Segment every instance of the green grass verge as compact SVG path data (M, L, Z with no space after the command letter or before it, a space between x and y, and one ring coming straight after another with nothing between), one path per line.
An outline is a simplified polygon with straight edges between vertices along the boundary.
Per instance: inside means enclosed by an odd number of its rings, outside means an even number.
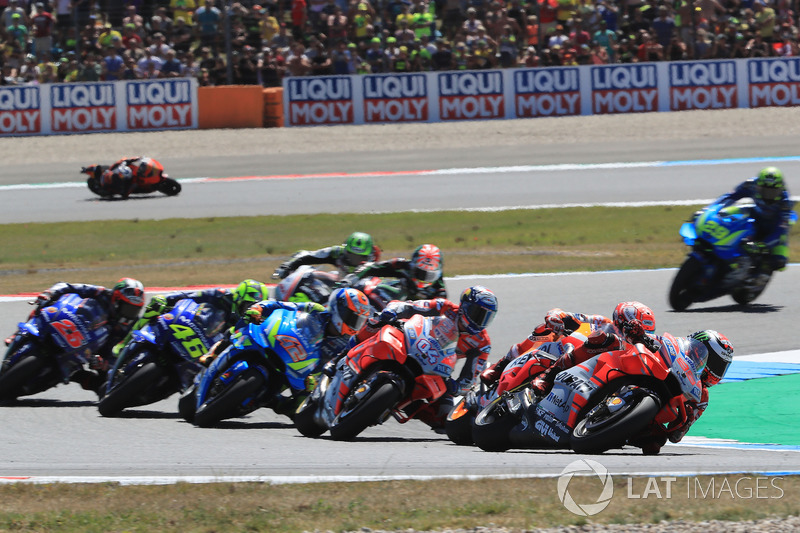
M454 212L353 215L280 216L87 222L10 224L0 226L0 283L6 293L16 291L37 291L53 282L64 279L107 284L124 275L140 278L146 285L235 283L247 277L265 280L277 264L299 249L315 249L340 242L353 230L369 231L384 251L384 257L408 256L415 247L425 242L437 244L443 251L446 275L598 270L632 268L676 267L687 252L676 231L697 207L674 207L620 208L577 208L483 212Z

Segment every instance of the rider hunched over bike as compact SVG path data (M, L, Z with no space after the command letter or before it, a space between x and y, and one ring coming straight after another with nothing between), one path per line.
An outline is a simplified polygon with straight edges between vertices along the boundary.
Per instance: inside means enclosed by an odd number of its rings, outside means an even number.
M285 302L272 299L265 299L253 304L246 310L237 328L247 323L261 324L273 312L280 309L291 310L308 313L310 317L317 319L321 325L324 336L317 345L319 360L317 366L308 377L305 390L291 390L291 397L278 396L273 409L279 414L291 415L316 384L316 377L324 364L337 357L348 348L350 338L360 332L365 326L372 313L372 308L366 296L361 291L351 288L341 288L333 291L326 306L311 302ZM230 345L230 331L223 340L219 342L201 359L204 364L209 364L212 359Z
M547 313L543 322L526 339L510 348L507 354L483 373L480 378L487 384L497 381L508 364L521 354L532 348L534 344L548 337L551 332L559 336L566 335L576 330L583 324L590 324L591 333L576 355L573 346L554 363L551 370L540 376L542 389L551 384L558 372L596 355L614 349L624 341L626 323L638 319L647 334L655 334L655 318L651 309L640 302L631 301L619 303L615 308L610 319L602 315L588 315L581 313L568 312L556 307Z
M430 244L423 244L414 250L410 260L403 258L395 258L377 262L365 263L343 279L350 286L357 280L372 276L399 278L403 283L407 300L428 299L447 296L443 275L443 261L441 251L437 246Z
M224 313L225 329L234 326L248 308L253 304L269 297L269 289L265 284L251 279L247 279L238 284L234 289L216 288L194 291L178 291L166 294L153 296L148 304L142 317L132 329L141 329L147 323L170 311L179 300L189 299L199 304L206 304ZM130 339L130 334L113 349L117 354Z
M331 246L313 251L302 250L294 254L291 259L283 263L276 268L272 275L273 279L282 279L288 276L294 270L303 265L311 265L328 264L333 265L338 269L340 278L353 272L356 268L365 263L376 261L380 255L380 251L369 234L361 232L353 232L343 244Z
M448 380L448 392L437 401L418 413L416 417L434 429L439 429L443 427L447 415L453 407L455 396L467 392L485 367L491 348L491 341L486 328L491 324L498 310L498 302L493 292L482 286L472 286L463 291L458 304L444 298L410 301L393 301L378 315L370 319L362 332L357 336L357 340L362 342L377 333L383 325L390 324L399 319L407 319L417 314L425 316L445 316L455 322L459 333L455 351L458 358L466 360L458 378Z
M70 381L79 383L84 389L94 391L100 396L106 373L116 359L112 348L131 331L144 305L145 292L142 283L137 280L129 278L122 278L111 288L87 284L60 282L39 294L34 302L30 302L37 307L30 315L35 316L43 308L67 294L75 294L81 298L94 300L107 312L109 330L109 335L103 347L95 354L91 354L89 369L78 370L70 376Z
M111 195L118 194L125 198L130 195L137 183L157 185L163 178L168 177L161 163L151 157L139 156L120 159L109 167L98 165L82 169L82 172L92 171L100 186L101 190Z
M776 270L783 270L788 262L788 242L789 222L793 203L790 199L786 188L782 171L775 167L766 167L760 171L758 175L742 182L731 192L719 197L715 202L728 207L743 198L751 198L755 204L753 213L756 223L755 241L748 244L746 251L753 253L765 252L766 260L761 266L766 274Z

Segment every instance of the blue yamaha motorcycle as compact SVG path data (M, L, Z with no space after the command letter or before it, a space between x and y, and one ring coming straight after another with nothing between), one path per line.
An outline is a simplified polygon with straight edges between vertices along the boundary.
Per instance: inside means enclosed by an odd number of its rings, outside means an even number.
M113 416L126 408L154 403L184 390L191 385L195 376L203 367L197 360L216 342L222 338L222 331L225 325L225 312L204 304L199 304L189 299L179 300L170 311L159 316L156 320L133 332L131 341L122 350L113 368L108 375L104 396L97 405L102 416Z
M274 310L260 325L251 323L238 328L231 336L231 344L202 372L195 377L193 386L184 392L179 402L179 411L183 418L201 427L210 427L225 419L244 416L261 407L274 407L279 400L278 396L288 387L294 390L305 390L305 378L317 368L319 360L319 345L323 338L323 326L317 318L295 310Z
M20 396L33 395L51 388L60 383L69 383L71 374L82 369L92 355L98 352L108 339L107 313L95 300L82 298L75 294L67 294L43 308L24 322L18 324L18 329L12 337L0 369L0 401L14 400Z
M704 302L729 294L738 304L745 305L756 299L765 289L772 275L761 269L765 251L747 251L747 244L753 242L757 226L752 215L753 203L724 207L715 203L696 213L692 219L682 225L679 232L685 243L692 248L673 281L669 294L669 304L677 311L686 310L693 302ZM791 223L797 222L797 214L792 212Z

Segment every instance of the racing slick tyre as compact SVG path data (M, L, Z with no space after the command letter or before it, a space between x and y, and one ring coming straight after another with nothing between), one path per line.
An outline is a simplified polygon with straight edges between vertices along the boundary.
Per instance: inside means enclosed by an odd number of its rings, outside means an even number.
M449 439L456 444L461 445L470 445L474 444L472 436L472 423L475 413L465 406L465 398L462 398L449 413L445 421L445 427L446 433Z
M628 439L636 435L648 425L655 417L660 409L658 400L649 394L645 394L626 404L620 409L612 411L606 408L606 401L611 395L605 398L583 418L578 422L572 432L571 441L571 447L576 453L591 454L599 454L613 448L621 448Z
M506 409L504 397L498 397L481 410L474 419L471 426L472 439L477 446L485 451L499 452L509 450L512 444L509 437L510 432L520 421Z
M747 305L753 301L762 294L771 278L771 277L765 281L754 286L741 286L734 288L731 292L731 296L735 302L741 305Z
M179 398L178 405L178 410L181 417L188 422L193 423L196 409L196 401L195 386L191 385L182 392Z
M701 274L702 270L702 264L694 257L688 257L680 268L675 277L671 286L669 294L669 302L671 307L677 311L682 311L688 308L692 301L692 293L695 282Z
M355 394L359 393L360 388L366 386L363 382L354 388L344 402L345 406L334 421L330 429L330 435L335 440L352 440L368 427L380 422L383 415L399 402L402 393L394 382L388 381L376 381L363 398L355 398Z
M147 362L131 374L121 376L122 380L112 383L112 389L99 401L98 406L99 413L105 417L115 416L125 408L149 403L144 398L149 388L160 381L163 371L153 362Z
M162 182L158 185L158 190L168 196L176 196L181 192L182 188L181 184L174 179L170 178L164 178Z
M326 427L318 423L315 417L315 413L318 407L318 402L311 400L311 397L307 397L299 407L294 415L294 422L295 426L301 434L307 437L314 438L318 437L326 431Z
M237 417L253 410L252 403L259 390L265 386L263 377L257 370L247 369L231 385L223 388L215 396L211 396L205 403L198 408L194 415L194 424L200 427L211 427L224 419Z
M44 365L44 361L39 357L33 355L23 356L23 357L12 366L7 368L4 361L2 371L0 374L0 402L12 401L17 399L18 396L35 393L32 391L28 391L26 386L40 371Z

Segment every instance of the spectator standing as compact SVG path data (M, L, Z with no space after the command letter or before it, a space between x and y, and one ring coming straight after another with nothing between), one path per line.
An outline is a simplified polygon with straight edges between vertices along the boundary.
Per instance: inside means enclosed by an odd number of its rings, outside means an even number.
M135 60L129 56L124 58L125 64L122 74L122 80L134 80L141 79L141 74L138 69Z
M122 21L123 27L132 24L135 32L143 42L147 34L144 25L144 20L142 16L137 13L137 9L135 5L129 4L126 8L126 15Z
M767 4L762 4L759 0L753 3L753 8L755 15L755 26L757 33L765 43L772 43L773 41L776 19L775 10Z
M262 84L265 87L280 87L284 72L285 67L280 64L276 55L271 48L265 46L262 60L260 65Z
M92 82L101 81L102 68L96 61L95 54L92 52L88 52L77 77L77 81Z
M161 77L169 78L183 77L183 64L177 59L175 49L168 49L165 54L163 64L160 69Z
M456 66L455 64L453 52L447 41L439 37L435 42L437 49L432 55L431 61L433 71L442 71L455 70Z
M11 24L6 27L5 30L9 38L17 43L21 51L25 51L27 48L28 34L29 34L27 26L23 23L23 16L16 12L11 14Z
M188 23L193 20L193 14L197 7L195 0L170 0L169 5L176 23L178 18L183 18L185 22L189 25Z
M269 44L275 35L277 35L280 29L280 25L276 17L268 10L262 7L261 10L261 17L260 24L262 44Z
M28 18L24 9L19 4L19 0L9 0L8 5L3 11L0 17L2 20L2 25L4 29L14 24L23 24L27 26L28 22ZM15 14L19 15L18 20L15 22L13 15Z
M296 41L300 41L304 40L306 23L310 22L315 28L320 27L317 31L321 31L323 22L322 15L322 5L317 12L313 9L316 7L313 3L307 12L307 4L306 0L292 0L291 17L292 28L291 30L292 38Z
M206 5L199 7L194 14L194 20L198 27L201 46L209 47L215 57L219 54L218 44L218 38L220 22L222 17L222 13L215 5L215 0L206 0Z
M35 4L36 10L31 16L31 26L33 30L33 52L37 58L42 58L44 53L49 54L53 47L52 33L55 25L54 19L51 13L45 10L44 3L38 2Z
M600 20L600 29L595 32L592 41L606 50L606 55L609 63L615 63L615 49L617 45L617 38L616 33L607 28L607 24L605 20Z
M361 43L367 42L371 38L369 33L373 31L373 18L368 9L368 4L365 2L359 2L355 13L352 17L351 27L350 32L356 42Z
M102 76L105 81L112 81L121 80L124 72L124 59L118 54L117 49L113 46L108 46L105 50L105 55L102 60Z
M310 74L311 70L311 66L310 61L305 54L305 47L302 43L296 42L292 47L291 52L286 59L286 76L306 76Z
M658 7L658 15L651 25L657 42L665 49L669 47L676 29L676 26L673 18L669 16L669 12L667 7L663 5Z
M193 42L192 28L188 25L183 17L176 17L171 39L172 47L177 53L185 53L189 51Z

